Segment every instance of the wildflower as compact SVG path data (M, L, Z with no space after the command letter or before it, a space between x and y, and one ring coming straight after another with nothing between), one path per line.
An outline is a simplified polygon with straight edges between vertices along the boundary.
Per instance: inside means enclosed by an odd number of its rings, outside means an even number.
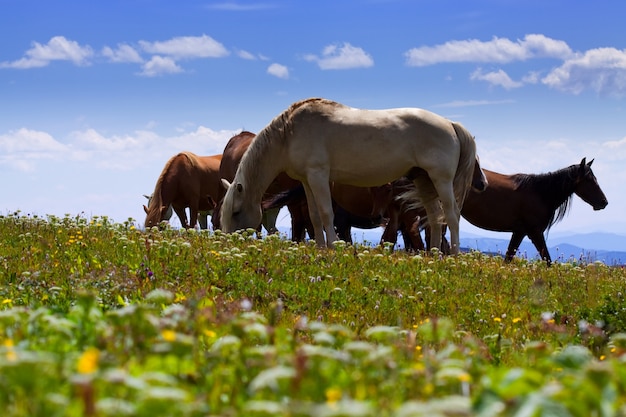
M10 299L3 299L2 303L3 305L8 304L12 304L12 300Z
M494 321L499 323L503 321L502 320L500 317L494 317L493 321L494 319Z
M14 349L14 344L12 339L6 339L3 343L3 344L6 349L6 358L9 362L13 362L17 361L17 355Z
M175 331L167 329L162 331L161 335L165 341L172 342L176 340L176 333Z
M522 321L522 319L518 317L515 318L511 321L515 324Z
M206 337L211 338L215 338L217 335L215 331L207 329L204 329L203 332Z
M327 402L331 404L333 404L340 400L342 396L342 392L341 389L337 388L327 388L325 392Z
M470 382L471 380L471 376L469 373L465 372L461 372L458 376L459 381L464 382Z
M77 371L82 374L89 374L95 372L98 368L98 364L100 353L98 349L94 348L89 348L81 355L78 361L77 367Z

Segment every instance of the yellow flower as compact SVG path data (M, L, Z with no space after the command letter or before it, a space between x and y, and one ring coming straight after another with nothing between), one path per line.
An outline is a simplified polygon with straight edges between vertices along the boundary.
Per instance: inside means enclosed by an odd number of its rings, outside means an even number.
M466 372L461 372L458 377L461 382L470 382L471 380L471 376L470 374Z
M2 302L2 304L12 304L12 300L10 299L4 299Z
M335 403L342 398L342 393L341 389L337 388L327 388L325 392L326 398L328 403Z
M493 320L496 322L500 322L503 320L499 317L495 317Z
M203 331L204 335L210 338L213 338L217 336L216 332L213 331L208 329L204 329Z
M89 374L94 372L98 369L98 365L100 354L99 350L95 348L89 348L82 354L78 361L77 367L77 371L82 374Z
M13 348L14 344L12 339L6 339L3 343L4 347L7 349L6 352L6 359L10 362L15 362L17 359L17 355L14 349Z
M164 340L169 341L167 342L172 342L176 340L176 332L172 330L166 330L168 329L164 330L163 330L161 334Z
M522 321L522 319L518 317L514 318L512 321L514 324Z

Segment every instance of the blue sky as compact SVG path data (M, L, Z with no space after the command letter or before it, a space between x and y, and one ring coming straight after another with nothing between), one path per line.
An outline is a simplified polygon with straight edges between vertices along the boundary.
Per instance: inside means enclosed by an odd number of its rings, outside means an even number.
M626 39L621 33L626 3L620 0L589 2L516 0L454 1L386 0L296 2L283 0L243 1L135 1L79 2L67 0L0 0L0 180L0 214L20 210L22 214L108 216L117 222L132 218L143 224L142 195L151 192L166 160L183 149L204 155L221 153L228 138L242 129L258 131L293 102L309 97L326 97L359 108L422 107L462 123L475 136L483 167L505 173L543 173L595 157L594 171L610 203L604 211L595 212L577 197L568 217L551 232L626 232L624 184L626 180ZM478 231L463 222L462 231Z

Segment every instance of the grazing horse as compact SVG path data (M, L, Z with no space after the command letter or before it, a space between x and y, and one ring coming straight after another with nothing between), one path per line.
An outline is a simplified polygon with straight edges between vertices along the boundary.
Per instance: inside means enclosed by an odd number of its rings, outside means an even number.
M451 233L451 253L458 253L460 208L468 191L476 159L476 145L470 133L459 124L422 109L404 108L381 110L364 110L352 108L329 100L314 98L295 103L277 117L257 135L244 155L232 183L224 182L228 188L222 203L221 224L223 231L230 232L254 226L261 220L261 199L266 188L279 173L284 172L303 183L316 239L318 246L332 246L337 239L329 183L333 182L363 187L380 186L420 169L427 175L411 175L420 193L420 201L426 209L432 231L441 231L441 225L437 219L443 214ZM441 233L432 233L432 245L440 247Z
M240 162L245 152L256 135L248 131L243 131L232 137L228 142L223 152L221 163L219 169L219 177L232 182ZM266 194L272 194L300 184L283 173L278 175L266 190ZM264 210L260 225L252 226L255 228L262 224L268 233L277 233L276 222L280 207ZM219 191L215 210L211 220L214 230L220 229L220 214L222 201L227 189L220 184Z
M200 229L207 230L208 228L208 216L213 215L213 210L200 210L198 213L198 222ZM162 221L169 221L173 214L173 209L171 204L163 215ZM144 205L144 211L148 214L149 209L153 196L154 195L148 195L144 194L144 196L148 201L147 205L148 206Z
M609 202L600 187L591 168L593 160L587 162L584 157L581 162L559 170L543 174L524 174L506 175L484 169L484 172L489 182L489 187L482 193L469 192L462 209L462 216L472 224L483 229L513 233L505 257L506 261L511 261L524 237L528 236L538 251L542 259L551 265L551 258L543 234L567 214L574 193L596 210L604 209Z
M181 152L168 160L158 179L153 193L153 197L148 207L144 206L146 213L145 227L147 228L157 225L164 220L170 204L178 216L184 228L194 228L197 221L199 211L213 210L220 186L219 177L219 170L221 155L203 156L198 156L190 152ZM190 222L188 223L185 211L186 207L190 207Z

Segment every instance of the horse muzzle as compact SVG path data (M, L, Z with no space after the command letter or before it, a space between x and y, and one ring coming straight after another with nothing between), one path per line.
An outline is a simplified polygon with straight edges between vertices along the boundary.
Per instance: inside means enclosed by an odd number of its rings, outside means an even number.
M598 211L603 209L608 205L608 201L606 200L604 200L598 204L594 205L593 208L594 211Z

